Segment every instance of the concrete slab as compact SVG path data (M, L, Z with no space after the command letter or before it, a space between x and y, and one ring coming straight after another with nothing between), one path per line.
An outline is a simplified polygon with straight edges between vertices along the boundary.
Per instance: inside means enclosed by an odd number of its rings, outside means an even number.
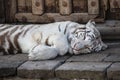
M108 45L108 49L104 50L108 53L116 53L120 54L120 41L110 41L105 43Z
M0 77L4 77L13 76L17 75L17 68L23 63L27 60L27 56L23 54L18 54L14 55L8 55L0 56Z
M0 52L0 56L4 55L3 54L3 52Z
M59 56L54 59L48 60L45 61L58 61L65 62L67 59L71 57L71 55L65 55L63 56Z
M55 72L57 77L61 78L72 79L86 79L91 80L89 79L96 80L105 80L106 72L107 67L110 66L111 63L99 62L68 62L64 64L57 68Z
M108 42L104 41L106 45L107 44L109 48L120 48L120 41L118 40L113 40L115 41L111 40L113 41L107 40L107 41Z
M55 77L54 73L54 69L60 65L61 63L61 61L28 61L26 62L19 67L17 73L18 71L18 76L22 78L26 78L33 79L31 78L37 79L44 78L48 78Z
M119 54L120 54L120 47L114 47L109 49L109 53L116 54L114 53Z
M118 62L111 65L111 66L107 71L107 76L109 80L120 80L120 62Z
M89 54L79 55L73 56L66 61L75 62L80 62L83 61L81 62L85 61L89 62L90 61L102 61L110 54L106 53L91 53L93 54Z
M24 61L28 60L27 54L16 54L14 55L8 55L0 56L0 61Z
M107 20L106 22L105 20L105 25L108 27L115 27L115 26L118 21L112 20Z
M13 56L11 55L3 55L5 56L0 56L0 61L4 61L7 60L7 62L10 58L11 57Z
M101 27L120 27L120 21L118 20L109 20L105 21L105 23L101 24L98 23L97 25Z
M28 54L15 54L17 55L12 55L9 59L9 60L16 61L27 61L28 59Z
M15 76L17 73L17 67L21 65L23 62L24 61L11 61L7 60L9 61L0 61L0 77L2 77Z
M120 53L117 53L115 52L119 52L117 50L114 52L116 53L111 53L108 57L106 57L103 61L116 62L120 62Z

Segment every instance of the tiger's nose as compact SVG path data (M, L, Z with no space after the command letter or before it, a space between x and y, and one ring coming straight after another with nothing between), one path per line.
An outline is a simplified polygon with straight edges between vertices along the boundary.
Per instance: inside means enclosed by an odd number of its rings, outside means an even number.
M77 42L72 48L77 51L78 51L84 48L84 44L80 42Z
M84 47L84 45L80 42L79 42L75 44L74 47L74 48L79 49Z

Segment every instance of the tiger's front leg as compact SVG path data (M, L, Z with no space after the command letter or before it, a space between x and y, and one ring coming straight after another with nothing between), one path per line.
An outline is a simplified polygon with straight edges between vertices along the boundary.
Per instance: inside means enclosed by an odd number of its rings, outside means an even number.
M29 51L29 56L28 54L29 60L43 60L50 59L54 58L58 55L59 51L57 51L57 49L52 46L40 45L38 45L34 47Z
M59 55L63 56L64 55L68 52L69 48L69 44L67 38L67 36L63 34L57 34L59 35L52 36L50 39L50 43L52 43L52 46L56 48L57 50L58 52L59 50Z

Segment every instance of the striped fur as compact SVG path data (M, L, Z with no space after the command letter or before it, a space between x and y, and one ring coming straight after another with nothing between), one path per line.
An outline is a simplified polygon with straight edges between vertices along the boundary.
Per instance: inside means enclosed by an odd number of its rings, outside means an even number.
M58 22L49 24L37 25L32 24L30 25L18 25L0 24L0 51L4 52L4 54L8 54L25 53L29 53L29 55L28 55L30 60L37 60L50 59L55 57L58 55L63 55L67 53L68 52L72 54L89 53L95 51L99 51L107 47L106 46L103 42L102 42L99 31L94 27L94 23L91 21L90 21L85 25L80 24L73 22L68 21L64 22Z

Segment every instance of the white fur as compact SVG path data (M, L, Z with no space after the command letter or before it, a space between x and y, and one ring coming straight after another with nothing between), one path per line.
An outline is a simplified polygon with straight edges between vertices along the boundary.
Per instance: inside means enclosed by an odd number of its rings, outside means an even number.
M84 53L97 52L101 50L103 50L108 47L102 42L99 31L95 28L95 23L93 21L89 21L86 25L80 24L74 22L68 21L64 21L66 22L59 22L47 24L39 25L27 25L21 29L17 29L10 37L11 42L13 43L13 38L14 40L15 35L21 32L23 33L18 37L18 43L20 47L21 48L23 53L29 53L28 56L29 56L29 60L42 60L54 58L58 55L65 55L68 51L71 54L77 54ZM5 45L4 47L7 47L4 49L6 49L10 46ZM3 32L2 34L7 31L8 30L4 31ZM16 47L14 44L13 46L16 48ZM11 29L13 28L9 28L9 30ZM29 31L26 32L26 30L27 30ZM25 31L26 33L24 36ZM30 28L29 30L27 29Z

